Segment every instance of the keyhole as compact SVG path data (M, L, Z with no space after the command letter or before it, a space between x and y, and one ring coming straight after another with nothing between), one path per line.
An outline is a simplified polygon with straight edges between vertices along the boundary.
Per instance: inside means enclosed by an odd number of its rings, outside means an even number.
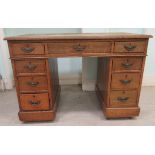
M123 91L123 95L124 94L127 92Z

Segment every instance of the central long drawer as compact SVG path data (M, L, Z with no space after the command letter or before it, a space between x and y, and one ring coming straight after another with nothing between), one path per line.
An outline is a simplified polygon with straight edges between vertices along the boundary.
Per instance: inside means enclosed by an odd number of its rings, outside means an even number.
M66 53L79 53L83 52L90 53L110 53L112 49L112 42L94 42L88 41L90 42L64 42L66 43L61 42L49 43L47 45L47 50L49 54L54 54L59 53L57 54Z

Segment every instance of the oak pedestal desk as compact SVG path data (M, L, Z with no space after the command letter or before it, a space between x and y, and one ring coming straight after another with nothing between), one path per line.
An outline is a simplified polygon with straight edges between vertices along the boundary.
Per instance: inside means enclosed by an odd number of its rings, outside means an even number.
M148 35L144 35L124 33L107 33L101 34L72 34L38 35L25 35L5 38L8 42L9 50L13 68L14 76L20 111L19 112L19 117L21 121L47 121L54 120L56 113L57 105L60 93L57 58L62 57L98 57L98 67L96 87L96 93L101 103L103 112L107 118L121 118L138 116L140 111L138 104L139 100L144 67L147 51L148 41L152 36Z

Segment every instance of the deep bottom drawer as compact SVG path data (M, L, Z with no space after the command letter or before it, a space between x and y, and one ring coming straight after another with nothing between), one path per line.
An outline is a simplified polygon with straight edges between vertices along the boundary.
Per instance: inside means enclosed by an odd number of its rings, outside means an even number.
M133 91L111 91L110 102L110 107L118 108L121 107L133 107L137 106L137 91L135 90L131 90Z
M32 111L45 110L49 110L50 106L49 105L49 98L48 93L43 93L41 94L21 94L20 97L20 106L22 110L27 111Z

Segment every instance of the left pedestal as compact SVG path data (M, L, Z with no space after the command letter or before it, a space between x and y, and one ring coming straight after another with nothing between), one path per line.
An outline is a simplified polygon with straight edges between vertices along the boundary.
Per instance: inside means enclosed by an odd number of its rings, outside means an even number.
M59 81L58 74L58 68L57 59L55 58L48 59L48 58L41 57L37 56L40 55L44 52L44 48L45 49L43 44L33 43L10 43L9 46L10 53L13 67L14 75L15 82L19 105L20 110L18 116L19 114L19 119L24 122L31 121L50 121L54 120L56 113L57 105L59 97L60 91ZM36 56L34 55L37 54Z

